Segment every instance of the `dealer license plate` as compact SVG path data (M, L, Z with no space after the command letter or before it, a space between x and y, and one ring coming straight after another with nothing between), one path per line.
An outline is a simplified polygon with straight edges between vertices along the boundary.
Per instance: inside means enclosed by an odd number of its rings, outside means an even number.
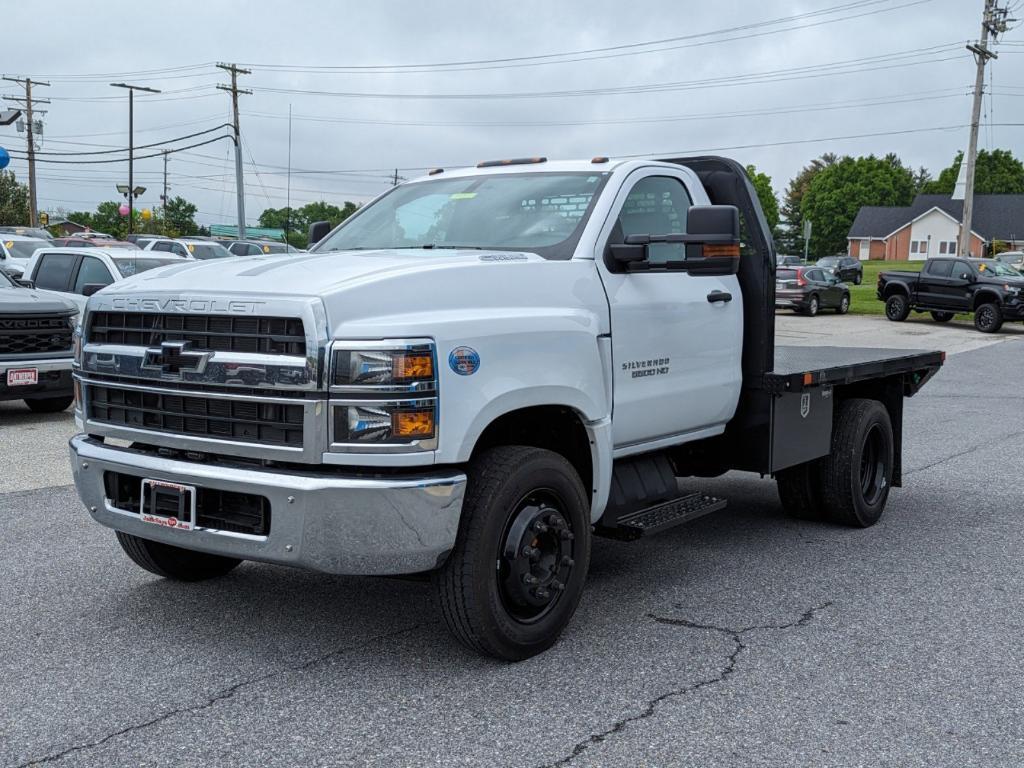
M192 486L145 478L142 482L142 495L140 515L142 521L168 528L185 531L194 531L196 516L196 488Z
M38 370L35 368L22 368L18 369L8 369L6 380L7 386L21 386L38 384Z

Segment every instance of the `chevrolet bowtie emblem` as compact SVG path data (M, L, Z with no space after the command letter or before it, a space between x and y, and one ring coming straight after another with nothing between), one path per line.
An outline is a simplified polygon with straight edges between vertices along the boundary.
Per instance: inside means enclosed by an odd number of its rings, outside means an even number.
M159 348L147 348L142 367L151 369L158 368L163 374L180 375L184 371L202 373L212 355L210 352L194 352L187 350L191 342L187 341L164 341Z

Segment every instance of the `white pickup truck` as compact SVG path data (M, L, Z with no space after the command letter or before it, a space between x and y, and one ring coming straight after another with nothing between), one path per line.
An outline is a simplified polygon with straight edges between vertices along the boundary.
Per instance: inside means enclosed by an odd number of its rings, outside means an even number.
M721 508L725 502L679 484L737 469L776 477L783 503L792 514L860 526L875 524L901 474L902 403L942 366L943 353L830 348L777 349L774 345L774 246L743 168L728 159L710 157L672 160L503 161L429 175L391 189L332 231L323 223L310 228L311 252L286 260L268 256L185 263L116 283L89 299L76 346L79 434L70 441L77 490L94 519L113 529L130 558L156 575L187 581L221 576L246 559L353 575L431 573L439 607L454 635L471 649L505 659L524 659L555 643L581 600L594 535L637 539Z

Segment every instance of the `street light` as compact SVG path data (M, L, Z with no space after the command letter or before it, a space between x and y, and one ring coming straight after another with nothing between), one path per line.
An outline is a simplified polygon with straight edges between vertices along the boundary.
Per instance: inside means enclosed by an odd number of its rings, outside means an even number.
M128 184L123 191L118 184L118 189L128 200L129 209L128 218L128 233L131 234L133 230L133 207L134 199L146 190L141 187L135 187L133 179L133 112L134 94L136 90L154 93L161 93L157 89L120 83L112 83L111 86L127 89L129 93L129 145L128 149L129 175ZM129 190L133 194L128 194Z

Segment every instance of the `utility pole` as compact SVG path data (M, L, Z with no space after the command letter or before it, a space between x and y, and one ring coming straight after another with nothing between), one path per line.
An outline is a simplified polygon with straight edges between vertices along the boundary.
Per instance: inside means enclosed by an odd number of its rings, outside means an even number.
M959 256L970 257L970 249L974 200L975 173L979 127L983 97L985 70L988 60L998 58L997 54L988 48L990 33L993 44L1008 27L1008 9L997 4L997 0L985 0L980 43L965 46L974 54L977 67L973 98L968 151L966 157L965 192L959 242Z
M29 210L30 216L29 227L37 227L38 223L37 190L35 167L34 127L34 104L40 103L51 103L46 99L32 99L32 85L49 86L49 83L28 78L21 79L4 76L3 80L17 83L23 86L25 91L25 99L10 99L14 101L23 103L27 122L27 157L29 177Z
M241 68L234 64L217 63L217 67L231 73L231 86L217 84L217 88L222 90L229 91L232 95L233 120L235 151L237 208L238 226L238 239L245 239L245 211L243 173L238 103L239 94L252 95L252 90L238 89L237 78L238 74L250 74L251 70Z
M164 228L166 229L166 211L168 196L168 162L169 150L163 150L163 189L161 197L161 203L163 223Z
M286 198L285 239L285 243L287 247L290 228L290 219L291 215L290 204L291 161L292 149L292 106L289 102L288 139L287 170Z
M397 186L399 181L398 169L396 168L394 171L393 179L392 182L393 186Z
M110 83L112 87L127 89L129 93L129 137L128 156L129 172L127 198L129 207L128 211L127 234L133 234L133 222L134 200L146 190L141 187L135 188L133 176L134 147L133 143L134 121L134 92L137 90L152 93L160 93L161 91L152 88L121 83Z

